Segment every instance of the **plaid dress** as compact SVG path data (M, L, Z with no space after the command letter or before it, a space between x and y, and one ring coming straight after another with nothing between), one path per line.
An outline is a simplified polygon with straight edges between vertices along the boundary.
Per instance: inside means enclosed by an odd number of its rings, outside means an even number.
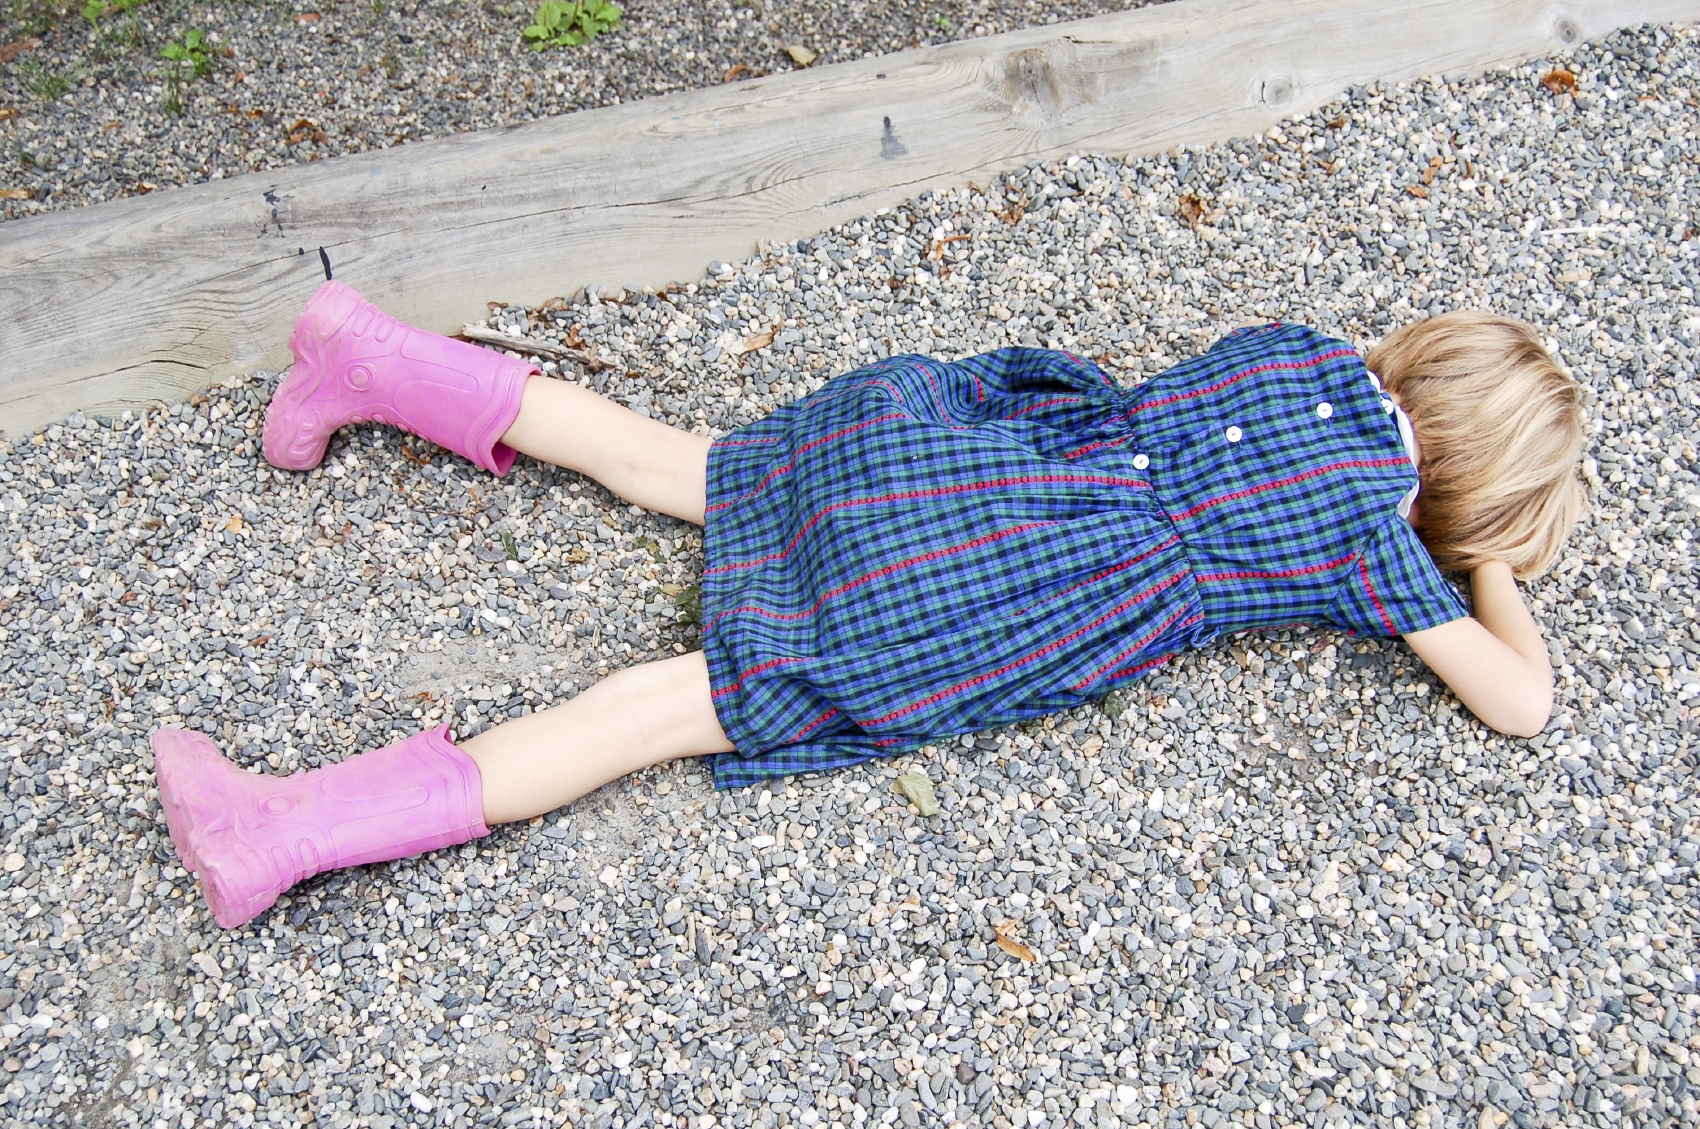
M1178 652L1228 632L1305 623L1382 636L1427 629L1467 614L1397 507L1417 481L1388 400L1351 346L1302 327L1277 324L1234 332L1204 354L1127 391L1091 363L1057 352L1013 347L951 363L913 355L893 357L845 375L714 444L709 454L702 634L717 717L738 751L713 758L717 788L913 750L940 737L1066 709L1098 697Z

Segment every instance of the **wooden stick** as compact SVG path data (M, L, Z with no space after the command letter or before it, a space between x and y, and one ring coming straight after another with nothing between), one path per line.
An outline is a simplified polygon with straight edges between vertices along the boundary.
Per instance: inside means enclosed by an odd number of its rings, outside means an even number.
M611 363L603 360L592 353L553 342L514 335L472 324L465 324L459 335L472 341L495 346L519 353L557 361L566 360L595 371L612 367Z

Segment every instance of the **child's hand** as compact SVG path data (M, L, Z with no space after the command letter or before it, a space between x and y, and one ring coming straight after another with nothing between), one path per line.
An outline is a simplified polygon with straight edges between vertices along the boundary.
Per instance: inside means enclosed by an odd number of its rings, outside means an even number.
M1539 734L1550 719L1554 697L1552 672L1542 634L1521 599L1510 566L1498 561L1483 564L1471 572L1476 615L1403 636L1413 649L1481 720L1498 731L1528 738Z

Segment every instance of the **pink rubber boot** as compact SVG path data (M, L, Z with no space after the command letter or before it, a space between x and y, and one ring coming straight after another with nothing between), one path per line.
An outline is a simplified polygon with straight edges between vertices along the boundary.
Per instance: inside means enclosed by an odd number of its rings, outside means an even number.
M305 878L331 869L400 858L464 842L488 834L482 817L480 773L475 763L449 741L447 724L333 765L283 777L252 774L229 762L206 736L185 729L162 729L152 736L160 797L174 846L187 871L198 874L209 908L220 926L233 929L267 910L285 890Z
M355 421L390 423L456 452L500 476L510 470L517 453L498 442L517 416L524 384L539 368L489 350L412 327L384 313L345 284L328 280L315 291L295 325L289 343L296 362L272 396L263 430L263 451L272 465L293 470L308 470L320 463L332 433Z

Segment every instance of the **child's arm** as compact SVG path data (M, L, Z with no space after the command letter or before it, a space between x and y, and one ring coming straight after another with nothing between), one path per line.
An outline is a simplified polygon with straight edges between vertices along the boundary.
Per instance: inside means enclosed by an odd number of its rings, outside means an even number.
M1544 639L1522 600L1508 564L1489 561L1471 572L1476 615L1403 636L1412 648L1481 720L1498 731L1529 738L1541 732L1550 718L1553 702L1553 677Z

